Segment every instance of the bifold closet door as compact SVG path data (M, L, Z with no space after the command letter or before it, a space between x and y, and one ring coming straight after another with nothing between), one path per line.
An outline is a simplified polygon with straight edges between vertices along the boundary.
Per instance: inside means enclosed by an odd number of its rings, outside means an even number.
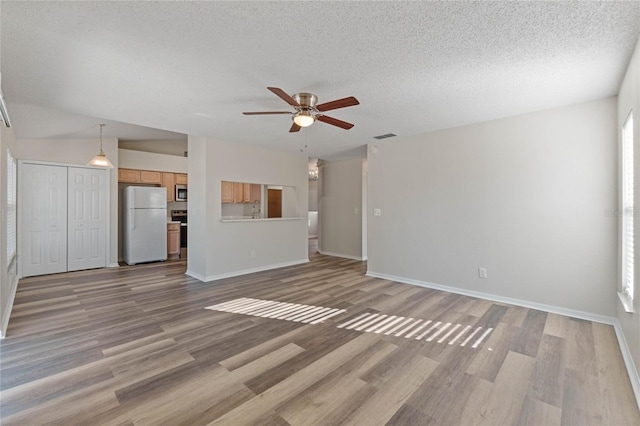
M19 182L21 191L19 201L21 214L18 219L21 224L20 228L22 235L20 239L25 246L20 250L21 276L29 276L65 272L67 268L67 167L32 164L23 164Z
M101 169L93 169L68 167L68 242L67 253L68 271L106 267L107 207L107 181L108 171Z

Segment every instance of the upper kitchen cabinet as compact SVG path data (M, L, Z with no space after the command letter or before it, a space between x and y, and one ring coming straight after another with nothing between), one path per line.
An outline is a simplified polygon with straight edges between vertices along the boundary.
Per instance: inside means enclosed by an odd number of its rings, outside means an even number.
M258 184L251 184L250 190L251 194L250 201L252 203L260 203L261 201L262 195L262 185Z
M160 185L162 184L162 172L155 171L141 170L118 168L118 181L126 183L140 183Z
M222 181L221 190L221 197L222 203L250 204L260 203L262 198L262 184L255 184L239 182Z
M129 183L140 183L140 170L127 169L119 168L118 171L118 182Z
M141 170L140 173L140 183L154 184L161 185L162 183L162 172Z
M234 201L234 183L232 182L226 181L222 181L221 188L221 193L222 203L233 203Z
M186 174L175 173L175 184L183 185L187 185L188 183L188 175Z
M244 184L242 183L237 182L233 182L233 203L243 203L244 201Z
M164 172L166 173L162 173L162 187L165 187L167 190L167 202L175 202L175 190L176 178L177 174L172 173L168 173Z

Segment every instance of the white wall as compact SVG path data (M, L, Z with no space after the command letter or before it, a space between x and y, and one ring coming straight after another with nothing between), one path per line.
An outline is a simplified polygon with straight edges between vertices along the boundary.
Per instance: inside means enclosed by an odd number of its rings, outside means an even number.
M170 155L184 157L184 152L188 150L187 143L187 139L183 140L153 140L131 141L124 141L120 140L118 145L120 149L141 151L153 153L157 153Z
M0 174L0 225L1 229L0 234L0 336L5 337L8 323L18 282L17 277L17 261L13 261L11 266L7 264L7 234L6 230L7 216L7 178L6 174L7 170L7 149L8 147L16 157L15 146L16 145L13 130L5 127L0 119L0 170L3 170Z
M187 239L188 243L187 274L203 279L208 276L207 267L207 258L210 244L209 237L212 233L212 225L213 219L209 216L216 203L211 194L214 190L214 184L208 180L209 169L207 163L207 139L203 137L189 136L188 141L190 156L188 164L189 186L189 222Z
M307 158L299 154L278 152L245 145L227 143L211 138L189 136L189 236L188 274L204 281L209 281L226 277L308 261L307 234L307 197L308 185ZM289 220L272 220L229 222L221 222L221 184L223 180L228 181L283 185L296 187L297 211L300 218ZM255 251L255 257L250 256Z
M119 148L118 151L118 163L120 168L126 168L159 171L178 173L187 173L188 167L188 158L180 156L124 149Z
M32 160L63 163L68 164L86 165L99 151L99 139L73 139L63 140L41 139L21 139L16 142L14 153L18 160ZM110 170L110 228L109 232L110 247L108 255L108 265L113 266L118 266L118 189L117 177L118 159L117 138L103 138L103 149L107 157L111 161L115 168Z
M617 206L616 149L616 98L608 98L594 102L487 122L411 137L392 139L371 144L368 153L369 192L368 226L368 269L371 274L445 286L612 317L616 311L615 281L617 261L616 218L607 214ZM488 279L478 279L478 267L488 268ZM382 216L372 216L374 207L382 210Z
M635 199L637 204L640 199L640 66L640 40L637 45L619 92L618 99L618 117L617 124L619 141L621 141L621 128L629 113L632 109L634 116L634 149L635 159L634 163L635 175ZM617 315L634 364L635 376L636 396L640 404L640 369L640 266L635 266L635 294L634 307L635 313L627 313L619 302L617 305ZM635 243L635 265L640 265L640 242L636 236ZM635 230L635 235L640 235L640 224L637 216L634 222ZM621 273L619 268L617 284L619 292L622 281ZM618 266L622 263L620 249Z
M309 238L317 238L318 234L318 212L316 211L309 211L308 214L308 234Z
M367 208L363 201L363 177L364 159L351 159L342 161L326 162L319 162L319 179L318 188L319 196L318 219L318 251L324 254L356 259L366 259L363 249L363 210Z

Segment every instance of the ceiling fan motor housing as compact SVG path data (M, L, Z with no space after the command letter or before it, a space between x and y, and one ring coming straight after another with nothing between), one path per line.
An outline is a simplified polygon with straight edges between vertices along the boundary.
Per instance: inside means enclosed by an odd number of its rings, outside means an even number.
M317 96L310 93L302 92L293 95L293 99L304 109L316 108L317 100Z

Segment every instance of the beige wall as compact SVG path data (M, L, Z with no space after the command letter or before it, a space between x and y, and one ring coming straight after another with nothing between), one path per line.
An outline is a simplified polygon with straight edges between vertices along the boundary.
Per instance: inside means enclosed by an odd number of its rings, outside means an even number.
M617 208L616 127L616 97L593 102L471 125L412 137L395 138L370 144L368 158L369 187L368 212L368 268L370 273L479 293L609 317L616 314L617 220L611 213ZM478 278L478 267L488 268L488 279ZM372 216L375 208L381 208L382 216Z
M205 281L304 262L308 261L307 220L308 184L307 157L299 154L284 153L241 144L232 144L209 138L189 136L189 239L188 274ZM300 217L292 220L271 220L232 222L221 222L221 184L222 180L290 186L296 188L297 211ZM255 251L255 258L250 254Z
M188 167L188 158L181 156L171 155L159 153L153 153L119 148L118 151L118 163L120 168L128 168L146 170L160 171L178 173L187 173Z
M119 141L119 148L128 150L132 150L176 156L184 157L184 152L188 150L187 139L183 140L155 140L133 141Z
M364 202L363 179L364 159L351 159L341 161L319 162L318 201L318 249L321 253L355 259L365 259L366 255L363 249L363 211L366 207Z
M634 163L635 175L635 196L636 204L640 204L640 83L640 40L637 45L619 92L618 99L618 117L617 124L619 141L621 141L621 128L631 110L634 115L634 149L635 159ZM619 321L633 361L636 375L634 385L637 398L640 402L640 250L640 239L635 237L635 296L634 305L635 313L627 313L619 302L617 306L617 317ZM634 223L636 236L640 234L640 224L636 216ZM617 285L620 292L622 279L619 267ZM621 265L621 253L617 264Z

